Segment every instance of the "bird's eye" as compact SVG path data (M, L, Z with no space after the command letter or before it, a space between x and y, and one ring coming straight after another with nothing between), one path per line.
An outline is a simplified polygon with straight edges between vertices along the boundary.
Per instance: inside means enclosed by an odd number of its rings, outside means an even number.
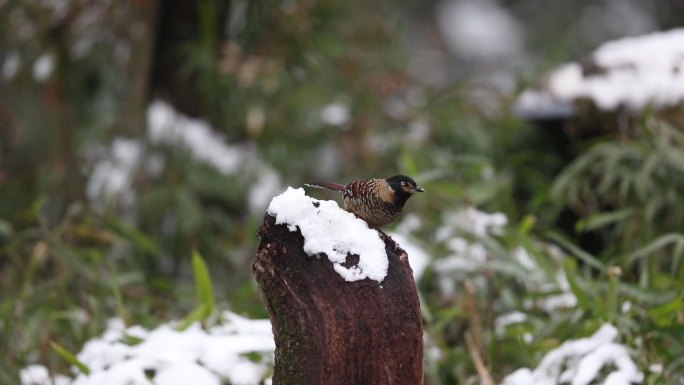
M401 186L406 186L406 182L402 181L401 184Z

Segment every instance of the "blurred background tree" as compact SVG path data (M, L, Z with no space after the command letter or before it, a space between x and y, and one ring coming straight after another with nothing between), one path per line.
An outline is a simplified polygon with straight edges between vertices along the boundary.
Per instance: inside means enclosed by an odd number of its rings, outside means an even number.
M237 0L159 1L0 1L0 76L0 339L11 342L0 366L0 383L15 383L18 370L29 362L44 362L57 369L65 365L49 350L48 342L55 339L73 351L115 314L127 321L150 325L187 313L193 299L190 263L191 250L200 249L210 265L220 304L251 316L266 316L248 268L257 243L255 232L269 200L286 186L322 179L339 181L407 173L429 189L429 199L410 203L421 225L414 233L432 257L446 256L449 246L435 235L447 220L445 213L466 204L507 214L512 233L498 240L501 250L532 245L552 233L569 243L564 249L583 262L578 269L586 287L605 291L606 271L588 266L581 248L588 249L601 266L620 265L645 296L666 293L647 306L665 305L682 288L681 181L667 176L682 170L678 154L653 167L647 160L664 151L681 152L680 127L647 122L626 148L618 132L580 137L569 135L558 124L535 125L512 114L516 95L560 63L580 59L606 40L673 28L684 22L684 4L677 0L650 2L616 0L561 2L527 0L357 1ZM469 324L460 302L463 292L441 295L436 275L429 272L420 287L429 302L427 327L447 354L430 374L432 383L462 383L474 374L463 347L461 333ZM526 292L519 286L522 276L514 274L475 294L489 315L481 343L494 342L494 315L522 304ZM528 363L548 349L547 338L572 323L566 314L518 357L516 349L489 350L488 362L509 362L494 369L497 380L516 364ZM541 330L548 314L540 315L510 338L519 342L522 334ZM582 318L594 325L608 317L586 301ZM622 196L613 189L635 172L644 177ZM682 345L666 341L657 352L673 358ZM664 256L669 262L642 269L633 262ZM604 189L590 190L597 179L609 178ZM537 259L556 260L540 245ZM644 329L656 334L657 325L646 323ZM682 330L681 318L668 331ZM630 324L635 336L643 331Z

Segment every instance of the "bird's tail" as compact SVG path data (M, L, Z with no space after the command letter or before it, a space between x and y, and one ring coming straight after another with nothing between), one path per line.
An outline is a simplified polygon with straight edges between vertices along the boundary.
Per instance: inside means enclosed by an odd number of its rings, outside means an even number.
M346 189L346 186L341 184L333 183L328 183L322 182L324 183L319 183L305 184L306 186L311 187L317 188L326 189L337 191L342 191Z

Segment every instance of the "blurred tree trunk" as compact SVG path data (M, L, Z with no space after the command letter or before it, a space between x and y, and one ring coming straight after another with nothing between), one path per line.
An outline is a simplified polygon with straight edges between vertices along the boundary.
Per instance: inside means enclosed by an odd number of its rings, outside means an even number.
M156 43L152 68L151 89L154 96L159 96L170 102L178 111L190 116L197 117L205 114L202 103L203 99L195 64L200 59L192 56L198 46L210 51L201 53L218 57L223 36L225 22L228 16L231 1L205 0L198 1L161 1L157 26ZM202 4L205 10L211 10L210 14L202 14L200 8Z
M145 113L150 95L149 90L151 67L155 52L154 48L156 32L157 17L159 5L157 0L132 1L132 9L131 22L135 31L132 35L130 59L126 70L129 81L127 97L123 101L121 108L121 114L116 125L117 132L129 133L133 130L138 130L144 123Z

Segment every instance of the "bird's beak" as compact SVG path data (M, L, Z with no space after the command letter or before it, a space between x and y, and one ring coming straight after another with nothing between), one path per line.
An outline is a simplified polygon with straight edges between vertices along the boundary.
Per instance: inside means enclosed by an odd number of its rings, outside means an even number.
M426 190L420 187L415 187L414 190L414 192L425 192Z

